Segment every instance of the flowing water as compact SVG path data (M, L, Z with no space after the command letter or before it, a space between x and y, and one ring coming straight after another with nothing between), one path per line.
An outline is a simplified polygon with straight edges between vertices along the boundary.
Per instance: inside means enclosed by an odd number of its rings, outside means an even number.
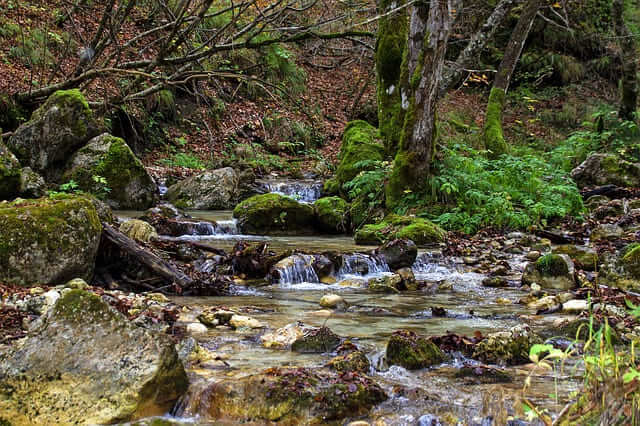
M313 203L321 196L323 185L321 181L311 179L305 180L275 179L262 179L255 182L264 193L275 193L291 197L303 203Z

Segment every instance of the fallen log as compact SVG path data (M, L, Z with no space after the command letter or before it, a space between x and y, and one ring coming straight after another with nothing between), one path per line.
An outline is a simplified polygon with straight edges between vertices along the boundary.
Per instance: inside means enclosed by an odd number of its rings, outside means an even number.
M631 191L624 188L619 187L615 185L609 185L602 186L586 191L582 191L581 195L585 201L590 197L596 195L601 195L606 196L612 198L618 198L627 197L631 195Z
M535 230L534 232L536 236L549 239L552 243L557 244L582 244L584 241L576 237L571 236L567 236L549 231L545 230Z
M189 287L193 284L193 280L183 273L177 270L170 264L143 247L135 241L108 224L103 223L103 237L143 265L155 274L172 283L176 283L183 288Z

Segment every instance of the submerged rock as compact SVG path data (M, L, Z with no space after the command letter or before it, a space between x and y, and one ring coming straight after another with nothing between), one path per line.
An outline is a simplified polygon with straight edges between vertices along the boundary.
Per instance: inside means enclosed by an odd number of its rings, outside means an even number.
M65 196L57 199L44 198L33 200L17 200L11 203L0 203L0 282L29 286L37 284L62 284L75 276L89 280L92 276L102 228L96 209L89 199L81 196Z
M386 243L377 249L377 252L389 266L393 270L412 266L416 260L418 251L416 244L412 240L406 239L395 239Z
M611 184L626 187L636 187L640 186L640 164L628 162L612 154L593 154L571 172L572 179L581 187L591 185L604 185Z
M407 239L412 241L419 246L424 246L439 243L444 241L446 234L440 227L425 219L416 217L402 216L392 214L385 217L383 221L377 224L366 225L356 231L354 237L356 244L383 244L388 241L395 239Z
M130 324L122 315L111 308L96 295L80 290L70 290L61 297L43 320L43 324L22 344L11 349L0 357L0 418L14 424L105 424L125 421L144 416L164 414L187 388L188 380L173 344L167 337Z
M240 182L240 177L233 168L229 167L204 172L181 181L169 187L166 196L170 202L181 208L190 209L217 210L232 209L237 202Z
M412 331L402 330L398 330L392 334L386 348L386 360L389 365L398 365L410 370L422 369L440 363L444 360L444 355L440 349L432 342L426 338L418 335Z
M542 343L542 339L537 335L526 325L516 325L508 331L493 333L486 336L485 339L477 344L472 357L487 363L505 365L515 365L525 363L529 361L529 349L535 344Z
M233 211L233 217L238 219L238 226L241 232L249 234L282 234L311 233L313 229L314 213L312 206L298 202L292 198L273 193L268 193L251 197L237 205Z
M548 254L541 257L535 262L528 263L525 268L522 278L522 284L529 285L535 283L539 284L542 288L546 288L562 290L572 289L575 285L574 271L575 273L574 264L567 254Z

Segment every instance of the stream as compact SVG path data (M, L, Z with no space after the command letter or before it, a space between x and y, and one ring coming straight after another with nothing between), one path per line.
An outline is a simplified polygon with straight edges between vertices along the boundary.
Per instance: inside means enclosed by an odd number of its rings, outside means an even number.
M356 246L351 236L300 236L278 237L239 235L230 211L190 211L193 218L209 225L203 225L203 235L184 235L173 239L193 240L229 251L238 240L268 242L270 248L279 251L295 249L307 252L337 251L356 254L335 275L335 284L321 284L304 262L297 263L274 284L234 286L234 297L173 297L174 302L191 308L180 317L180 323L197 322L196 316L208 307L251 308L250 316L267 325L266 330L233 331L225 327L211 328L207 333L194 336L202 346L224 361L208 361L191 373L192 381L189 393L165 419L180 423L211 424L220 419L210 419L191 402L208 383L242 377L275 366L322 366L331 358L332 354L301 354L287 350L268 349L261 346L259 336L296 321L315 326L327 326L338 335L348 338L366 352L372 366L370 376L379 383L390 397L387 401L375 407L364 420L386 425L404 425L431 424L429 415L438 416L445 425L455 418L463 424L476 425L529 424L510 420L516 413L514 406L522 392L525 380L531 373L531 384L525 396L534 403L558 413L567 401L556 400L554 395L566 395L578 387L581 377L580 372L567 366L561 371L535 370L529 365L505 367L512 379L512 383L482 384L454 377L461 365L477 363L457 353L439 367L409 372L402 367L385 365L383 357L388 337L397 329L407 329L428 336L452 333L471 336L478 331L484 334L508 329L516 324L527 323L535 330L550 325L565 314L539 315L516 301L528 293L516 288L488 288L481 285L484 275L472 272L459 259L443 257L438 251L421 250L412 268L417 279L428 283L427 290L389 294L371 293L359 286L365 279L389 273L388 265L368 254L374 247ZM268 188L311 202L320 194L306 184L285 185L280 181ZM327 293L340 294L350 306L345 312L323 310L317 302ZM523 255L513 255L509 262L514 271L521 272L525 263ZM446 317L432 316L431 307L443 307L446 311ZM136 217L142 212L119 211L118 217Z

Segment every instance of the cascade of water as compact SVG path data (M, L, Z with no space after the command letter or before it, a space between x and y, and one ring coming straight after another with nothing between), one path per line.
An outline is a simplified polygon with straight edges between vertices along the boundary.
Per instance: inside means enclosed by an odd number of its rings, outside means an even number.
M228 220L221 220L216 222L215 229L215 233L218 234L235 235L239 234L237 223L237 219L232 219Z
M338 273L338 277L342 278L347 276L360 275L360 276L378 274L386 272L390 272L389 266L387 264L381 257L359 253L355 253L353 254L343 255L343 263Z
M322 182L314 181L299 181L275 180L273 181L267 180L259 182L263 190L268 193L274 193L291 197L302 203L313 203L320 197L322 190Z
M275 265L279 279L278 280L278 284L283 285L287 285L303 283L318 283L320 281L313 267L314 257L310 255L299 254L301 255L294 255L287 258Z

